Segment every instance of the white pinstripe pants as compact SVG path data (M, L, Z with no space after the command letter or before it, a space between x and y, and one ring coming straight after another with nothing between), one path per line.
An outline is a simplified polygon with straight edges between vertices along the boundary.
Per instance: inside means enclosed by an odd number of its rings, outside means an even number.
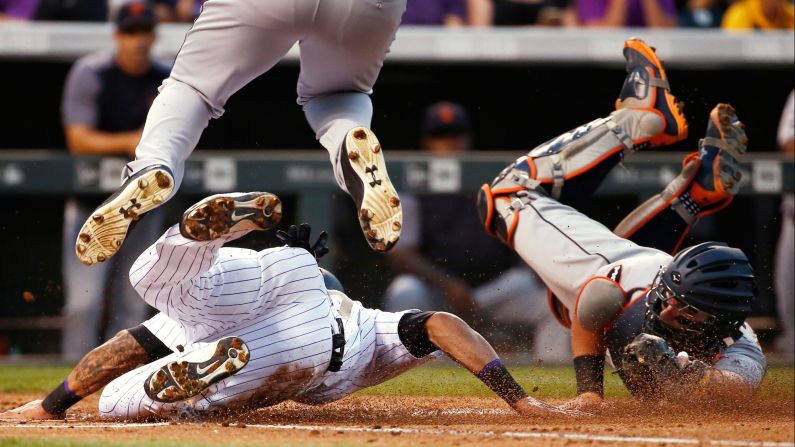
M346 343L342 371L327 372L331 354L332 336L340 300L329 296L314 258L306 250L287 247L256 251L221 247L224 242L242 236L243 232L231 233L215 241L199 242L184 239L175 225L137 260L130 272L130 279L145 301L162 312L143 324L172 350L181 343L188 352L224 336L233 335L243 338L250 350L250 361L240 372L209 387L203 394L182 402L163 404L152 400L145 394L143 384L147 377L164 364L179 357L176 353L132 371L116 379L103 390L99 406L101 416L127 419L155 415L164 417L182 414L192 415L245 405L255 407L272 405L289 398L313 404L341 398L361 388L379 383L431 358L417 359L407 352L397 334L397 326L402 314L363 308L357 301L345 325Z

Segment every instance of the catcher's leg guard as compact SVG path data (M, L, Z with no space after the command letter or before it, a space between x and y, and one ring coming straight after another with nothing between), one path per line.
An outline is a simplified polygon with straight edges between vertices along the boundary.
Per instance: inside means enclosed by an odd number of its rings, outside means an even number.
M540 193L537 189L538 183L530 177L526 157L522 157L515 163L504 169L491 185L487 184L482 185L477 198L477 208L480 217L488 234L499 239L513 249L513 238L519 218L519 212Z
M563 134L533 149L528 155L528 163L531 167L532 178L538 181L552 197L563 202L588 195L598 187L613 167L622 161L625 155L649 146L649 140L664 130L664 123L657 114L647 110L631 109L620 109L607 117L598 119Z
M737 162L746 151L747 139L744 130L744 126L737 118L735 109L726 104L719 104L711 111L706 136L700 143L700 150L685 157L682 172L659 194L653 197L634 210L618 224L614 232L622 237L669 252L675 251L688 229L694 225L700 217L714 213L728 206L739 189L739 183L741 176ZM678 223L685 223L685 229L674 244L654 243L654 235L646 234L658 227L667 228Z

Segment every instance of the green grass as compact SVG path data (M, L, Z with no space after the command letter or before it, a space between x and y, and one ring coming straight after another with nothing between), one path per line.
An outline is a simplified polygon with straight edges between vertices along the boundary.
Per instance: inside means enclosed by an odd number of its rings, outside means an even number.
M7 365L0 365L0 392L49 392L69 374L71 367L61 366L29 366Z
M359 394L368 395L460 396L488 396L492 393L480 382L464 369L454 365L442 363L437 365L431 364L411 371L381 385L361 391ZM575 382L573 369L567 366L553 367L548 366L540 367L523 366L510 369L519 382L535 397L544 398L548 397L561 398L573 397L575 393ZM0 365L0 392L23 392L46 393L56 386L69 372L69 367L29 366ZM795 391L792 386L795 381L795 370L791 367L771 367L768 371L761 390L761 396L792 400L795 399ZM605 388L607 397L627 396L627 392L616 375L607 372L605 376Z

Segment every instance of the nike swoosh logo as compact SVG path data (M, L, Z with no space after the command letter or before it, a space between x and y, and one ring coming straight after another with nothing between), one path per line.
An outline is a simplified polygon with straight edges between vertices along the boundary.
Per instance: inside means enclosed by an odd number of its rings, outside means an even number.
M242 215L238 215L235 210L235 212L233 212L231 218L233 222L238 222L243 219L253 215L256 213L250 213Z
M197 365L197 370L196 368L197 374L202 375L204 374L210 369L217 364L218 364L218 361L216 361L207 366L208 367L203 368Z

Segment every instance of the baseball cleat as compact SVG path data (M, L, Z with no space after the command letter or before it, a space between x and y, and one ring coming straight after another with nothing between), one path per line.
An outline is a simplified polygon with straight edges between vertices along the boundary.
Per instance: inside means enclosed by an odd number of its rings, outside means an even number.
M282 217L282 205L280 200L276 195L265 192L251 192L247 193L231 193L214 195L201 200L184 212L180 220L180 232L186 238L199 241L213 240L231 231L254 230L258 231L269 230L278 224Z
M129 177L116 192L107 199L94 211L81 228L75 246L75 253L82 263L88 265L107 260L119 250L132 224L139 219L141 215L159 206L169 198L175 186L173 176L167 167L160 165L154 165L138 172Z
M727 104L719 104L710 112L708 125L705 138L700 141L700 151L690 155L684 161L685 165L696 158L700 160L689 195L699 211L710 208L717 204L724 203L737 193L742 175L739 169L738 162L747 150L748 139L745 132L743 123L739 121L734 108Z
M649 140L649 144L654 147L672 144L687 137L688 126L682 111L683 104L676 99L670 92L670 86L663 65L657 57L655 50L640 39L633 38L626 41L623 52L626 62L626 70L628 74L622 87L619 97L616 101L616 110L628 108L653 112L661 118L662 122L659 128ZM651 127L658 127L655 122Z
M356 204L360 224L367 241L374 251L384 252L392 248L399 239L402 226L402 209L398 195L388 176L381 146L373 132L368 128L358 127L348 132L340 154L340 163L346 188Z
M150 375L145 381L144 388L147 395L155 401L167 403L188 399L201 393L211 385L228 377L240 371L249 362L249 350L245 343L238 337L224 337L216 342L180 356L178 360L169 362Z

